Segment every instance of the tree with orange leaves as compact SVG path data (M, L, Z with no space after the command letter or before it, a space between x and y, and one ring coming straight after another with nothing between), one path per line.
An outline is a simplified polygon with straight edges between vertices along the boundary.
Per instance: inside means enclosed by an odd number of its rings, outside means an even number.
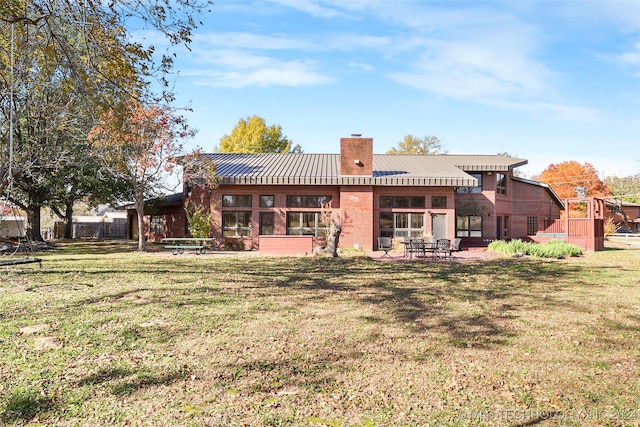
M138 222L138 250L145 251L144 224L144 198L157 196L167 190L168 177L174 174L176 157L183 153L180 140L193 136L194 131L190 129L182 117L174 115L170 109L156 106L145 106L132 101L120 111L110 110L102 115L98 124L90 132L88 138L102 164L101 172L127 180L131 185Z
M596 169L588 162L581 164L576 161L568 161L557 164L551 164L539 175L533 178L536 180L548 184L562 200L579 197L607 197L610 193L608 188L598 176Z

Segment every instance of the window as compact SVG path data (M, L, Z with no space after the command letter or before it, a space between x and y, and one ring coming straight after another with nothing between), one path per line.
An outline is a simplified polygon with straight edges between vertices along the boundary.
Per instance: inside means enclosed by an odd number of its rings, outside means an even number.
M499 194L506 194L507 179L507 175L506 175L502 173L496 173L496 193Z
M222 228L223 236L228 237L242 237L251 236L251 211L223 211L222 218Z
M402 213L380 212L379 222L380 236L383 237L421 237L424 233L424 213Z
M482 237L482 217L473 215L462 215L456 217L456 237Z
M261 195L260 197L259 206L263 208L269 208L274 207L274 203L275 199L273 195Z
M478 183L478 186L474 187L458 187L456 191L458 192L456 193L470 193L475 194L482 193L482 174L480 173L470 173L471 176L477 179Z
M164 218L163 216L159 216L153 215L155 216L151 216L150 227L150 232L153 234L160 235L164 235Z
M432 196L431 201L431 207L434 208L445 209L447 206L447 197L445 196Z
M260 212L260 220L259 235L274 235L274 212Z
M536 235L538 230L538 218L536 217L527 217L527 235Z
M317 237L325 237L328 231L328 226L322 223L322 212L287 212L287 235L311 235Z
M223 207L252 207L252 195L223 195L222 204Z
M310 196L290 195L286 197L286 206L289 207L315 208L322 207L328 205L332 198L331 196L325 196L318 195Z
M425 208L425 197L398 196L380 196L380 208Z

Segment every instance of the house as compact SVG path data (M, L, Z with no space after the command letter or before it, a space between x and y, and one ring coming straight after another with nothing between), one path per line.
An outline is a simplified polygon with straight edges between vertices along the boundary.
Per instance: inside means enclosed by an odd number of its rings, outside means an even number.
M219 185L213 191L198 183L197 179L186 179L182 194L170 196L172 202L146 217L148 239L156 241L163 237L180 237L188 234L183 209L184 201L211 212L217 227L215 236L230 247L258 249L270 239L301 236L320 244L325 236L330 218L339 221L343 229L339 243L341 248L376 249L378 236L388 236L398 239L413 236L431 235L435 238L462 238L463 246L484 246L493 239L526 238L544 229L545 224L559 218L564 205L548 185L514 176L514 169L526 164L528 160L498 155L439 155L435 156L381 155L373 153L373 139L354 135L340 140L340 154L314 154L298 153L276 154L206 154L214 162ZM293 245L292 240L278 245Z
M20 216L0 216L0 237L9 238L15 238L24 237L26 232L26 227L24 218Z
M624 228L623 229L628 228L636 232L640 232L640 204L636 203L624 202L616 200L610 200L606 203L608 210L608 217L612 219L616 229Z
M126 237L126 229L127 213L123 211L106 211L98 215L73 215L72 232L71 238L110 238L114 239ZM65 221L55 221L53 233L55 238L64 238Z

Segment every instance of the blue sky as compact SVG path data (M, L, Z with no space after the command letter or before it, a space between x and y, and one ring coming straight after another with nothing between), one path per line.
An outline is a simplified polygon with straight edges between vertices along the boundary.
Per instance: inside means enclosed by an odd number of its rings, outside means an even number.
M194 111L186 115L191 125L200 132L191 144L212 152L222 136L231 132L239 119L258 114L269 125L280 124L286 136L308 153L339 153L339 139L357 132L374 140L374 153L384 153L408 135L436 135L451 154L495 154L504 152L530 160L520 171L527 177L540 172L550 164L571 160L590 163L603 175L626 176L640 174L640 1L558 1L552 0L516 1L310 0L218 0L194 35L190 53L181 49L177 56L175 88L179 105L189 105Z

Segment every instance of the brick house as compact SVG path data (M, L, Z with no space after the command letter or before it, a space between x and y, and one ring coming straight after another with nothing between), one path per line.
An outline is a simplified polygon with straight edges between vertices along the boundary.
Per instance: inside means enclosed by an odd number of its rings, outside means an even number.
M187 233L182 208L184 200L211 211L216 227L216 236L227 247L253 249L272 247L273 239L279 237L278 246L292 245L297 235L320 244L327 230L327 214L342 224L340 248L376 249L378 236L401 237L430 235L436 238L462 238L462 247L483 246L495 239L526 238L544 229L545 224L559 218L563 203L548 185L514 176L513 169L526 164L527 160L498 155L452 155L422 156L373 154L373 139L354 136L340 140L340 154L236 154L218 153L205 155L215 163L219 185L213 191L196 184L185 184L182 195L171 196L172 203L148 217L147 238L156 241L163 237L182 237Z

